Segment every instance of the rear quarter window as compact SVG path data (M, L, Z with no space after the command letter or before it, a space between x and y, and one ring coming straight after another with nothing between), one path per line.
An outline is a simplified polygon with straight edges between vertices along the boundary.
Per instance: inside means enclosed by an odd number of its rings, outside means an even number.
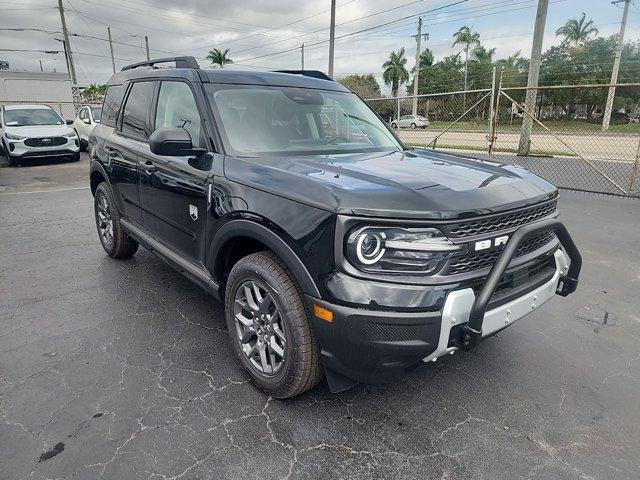
M104 100L102 112L102 123L111 127L115 127L117 119L119 115L125 90L125 85L110 85L107 89Z

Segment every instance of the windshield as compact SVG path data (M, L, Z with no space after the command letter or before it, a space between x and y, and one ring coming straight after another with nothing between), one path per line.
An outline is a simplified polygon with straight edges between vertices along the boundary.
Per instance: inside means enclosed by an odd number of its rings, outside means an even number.
M26 109L9 109L5 110L4 115L5 124L8 126L25 126L48 125L61 125L65 123L59 115L53 109Z
M91 107L91 111L94 122L100 122L101 116L101 111L102 111L101 107Z
M276 87L256 85L238 86L209 84L207 94L222 130L227 150L238 156L255 156L259 154L285 154L308 155L402 150L402 146L388 129L359 97L351 93L288 87Z

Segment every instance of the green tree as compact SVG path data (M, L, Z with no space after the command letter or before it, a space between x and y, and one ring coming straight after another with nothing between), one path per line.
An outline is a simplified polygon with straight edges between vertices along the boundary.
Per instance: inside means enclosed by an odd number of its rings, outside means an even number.
M373 98L377 98L381 96L380 86L373 74L350 74L338 79L338 82L350 89L361 97L366 99Z
M97 103L101 102L103 98L106 91L106 85L102 84L98 84L92 83L86 88L82 92L82 96L90 102Z
M419 78L419 94L453 91L458 90L462 79L462 65L459 54L454 54L446 57L424 70Z
M205 58L211 61L212 66L218 65L222 69L224 65L233 63L233 61L228 55L229 49L222 50L215 48L209 51L209 53Z
M477 32L472 32L468 26L463 26L453 35L454 39L452 46L453 48L457 45L463 45L465 54L464 73L464 89L467 90L467 72L469 52L471 46L476 45L480 45L480 36Z
M591 35L598 33L598 29L594 26L592 20L586 21L586 15L583 11L581 18L570 19L561 27L556 30L556 36L563 36L565 42L566 42L574 47L578 47L582 43L586 42Z
M472 51L472 58L476 61L482 63L491 64L496 50L495 48L487 49L483 45L479 45Z
M391 85L391 91L392 97L398 96L398 92L399 86L405 83L409 80L409 73L406 68L407 59L405 56L405 50L403 47L399 52L392 51L387 61L382 65L383 71L383 79L386 85Z
M420 54L419 65L420 71L421 73L430 67L434 64L434 56L432 51L428 47ZM413 71L415 74L415 65Z
M492 83L493 55L494 57L496 48L488 49L481 45L477 45L472 52L471 58L468 63L467 67L469 74L468 87L473 89L490 88Z
M498 59L495 63L498 76L502 74L502 78L503 86L524 86L526 83L528 73L529 63L528 59L522 58L520 50L511 55L503 59ZM522 96L516 91L514 91L512 96L515 95L519 97Z

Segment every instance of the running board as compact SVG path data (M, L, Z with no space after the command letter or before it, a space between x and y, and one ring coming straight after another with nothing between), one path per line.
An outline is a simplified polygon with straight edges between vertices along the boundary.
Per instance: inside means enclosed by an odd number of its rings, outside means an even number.
M169 265L201 287L220 301L221 299L219 288L219 284L212 279L206 270L177 254L128 220L121 219L120 222L127 234L151 252Z

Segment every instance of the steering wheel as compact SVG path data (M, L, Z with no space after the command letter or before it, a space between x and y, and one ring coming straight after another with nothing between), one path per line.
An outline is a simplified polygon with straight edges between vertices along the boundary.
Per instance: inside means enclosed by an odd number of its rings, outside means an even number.
M336 144L340 142L344 143L348 143L350 142L349 138L343 135L336 135L329 137L327 140L327 144Z

